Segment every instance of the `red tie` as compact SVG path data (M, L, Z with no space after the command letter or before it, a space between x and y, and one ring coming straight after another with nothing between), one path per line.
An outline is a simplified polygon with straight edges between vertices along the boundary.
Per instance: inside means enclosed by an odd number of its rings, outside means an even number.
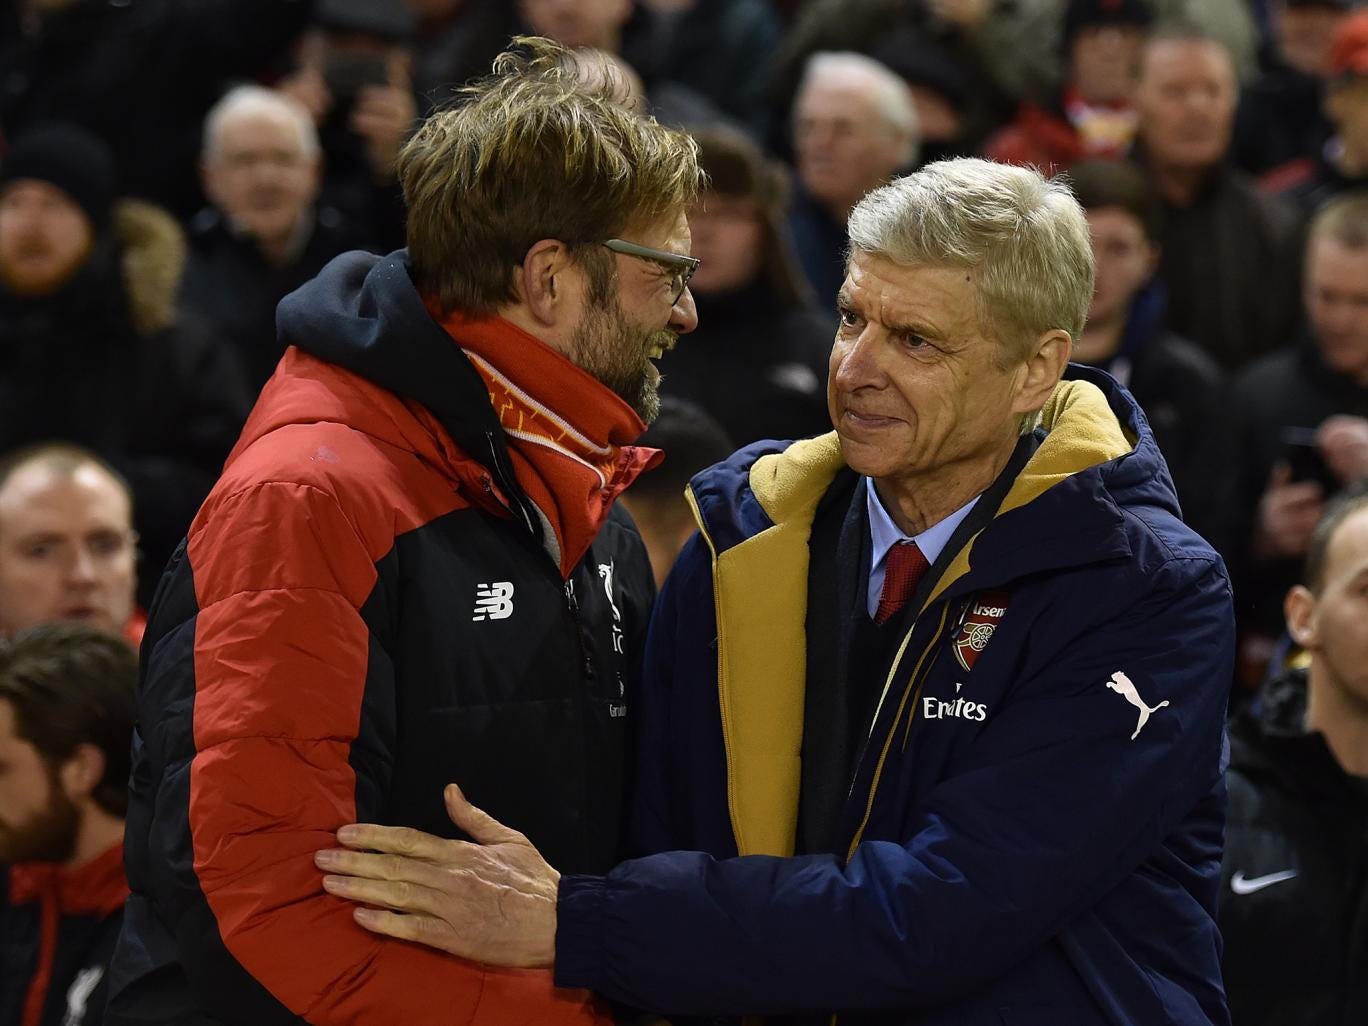
M911 597L921 579L930 566L925 557L914 541L898 542L887 553L885 564L885 575L878 606L874 616L875 623L882 625L901 609Z

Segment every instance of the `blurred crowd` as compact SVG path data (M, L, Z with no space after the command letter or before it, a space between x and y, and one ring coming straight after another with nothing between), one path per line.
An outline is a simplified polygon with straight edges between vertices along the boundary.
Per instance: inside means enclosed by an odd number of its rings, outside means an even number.
M667 450L667 462L626 495L662 579L693 523L679 496L690 473L755 440L829 431L825 383L851 207L875 185L942 157L974 154L1065 175L1088 215L1097 266L1096 296L1073 359L1106 369L1137 396L1165 455L1188 521L1220 551L1233 577L1242 646L1232 708L1247 719L1244 753L1258 752L1270 720L1306 705L1298 634L1285 626L1284 597L1300 582L1322 597L1303 572L1329 501L1368 478L1368 4L1329 0L0 0L0 454L0 639L55 620L83 620L136 643L153 590L281 356L275 305L344 250L402 248L406 215L393 168L399 149L424 113L448 103L518 34L546 35L576 49L581 74L697 138L711 185L690 213L699 327L663 358L662 414L644 441ZM1366 777L1355 776L1358 892L1333 899L1364 914ZM1263 954L1234 942L1238 971L1256 980Z

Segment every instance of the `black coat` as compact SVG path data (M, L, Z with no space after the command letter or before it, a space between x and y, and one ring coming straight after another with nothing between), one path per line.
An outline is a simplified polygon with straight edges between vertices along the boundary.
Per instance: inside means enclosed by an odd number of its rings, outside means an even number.
M284 350L276 331L276 308L281 299L315 276L332 257L357 246L358 241L335 209L324 207L316 212L314 229L294 261L282 266L269 265L251 240L232 233L216 210L204 209L191 224L190 251L181 291L182 303L208 321L234 348L245 374L247 388L254 397L274 370Z
M90 260L54 297L27 302L0 290L0 451L47 441L67 441L92 449L121 471L132 486L135 526L141 536L140 597L149 597L160 571L212 484L245 419L248 405L240 369L228 348L199 320L174 314L174 296L180 273L180 231L166 215L142 204L124 204L115 231L100 240Z
M202 203L196 171L202 119L226 81L262 69L305 28L313 0L75 0L71 4L28 21L20 32L0 34L0 131L11 140L31 126L52 118L79 122L101 137L115 152L122 194L151 198L187 216Z
M814 307L784 304L762 283L731 294L696 296L700 328L685 336L660 364L664 379L661 393L697 403L720 423L736 446L765 438L798 438L831 430L826 399L827 365L834 334L834 322Z
M1296 673L1273 683L1264 693L1262 716L1246 711L1231 727L1232 759L1228 776L1229 798L1219 920L1224 938L1223 970L1233 1022L1240 1026L1343 1026L1368 1022L1368 781L1349 777L1335 760L1321 734L1304 732L1305 677Z
M1323 362L1309 336L1303 335L1298 344L1262 358L1233 380L1221 405L1222 414L1207 449L1200 457L1199 477L1204 481L1198 517L1213 544L1226 560L1234 580L1237 611L1244 628L1276 636L1283 631L1282 600L1288 589L1300 579L1301 559L1261 562L1254 559L1252 551L1259 501L1267 486L1273 466L1284 456L1283 429L1290 427L1313 429L1335 413L1368 417L1368 390L1329 369Z

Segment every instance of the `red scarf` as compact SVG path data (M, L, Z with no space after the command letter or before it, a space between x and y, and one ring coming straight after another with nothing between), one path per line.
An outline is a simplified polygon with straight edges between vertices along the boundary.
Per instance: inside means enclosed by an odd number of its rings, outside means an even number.
M435 318L464 351L483 380L504 431L518 483L540 511L554 532L555 551L562 576L567 578L598 533L615 500L640 473L663 460L662 451L632 445L645 429L644 423L624 401L586 371L533 336L502 318L470 318L456 312Z
M10 871L10 902L14 905L36 902L40 903L40 928L37 965L26 995L20 1026L38 1026L49 989L62 917L75 915L110 916L121 908L130 891L124 873L121 841L84 864L68 869L53 863L27 863L13 866Z

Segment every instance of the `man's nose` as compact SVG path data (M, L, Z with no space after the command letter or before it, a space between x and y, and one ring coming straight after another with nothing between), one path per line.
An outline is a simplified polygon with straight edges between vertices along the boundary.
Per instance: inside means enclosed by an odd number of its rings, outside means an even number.
M668 324L669 328L679 334L686 334L695 330L698 324L698 318L694 298L690 289L686 288L673 306Z
M881 385L884 380L880 357L880 347L872 329L868 325L858 337L843 343L838 339L834 375L836 383L845 390L852 390L863 387Z
M68 573L68 578L72 583L87 584L94 583L97 579L95 560L88 550L83 547L77 550L69 566Z

